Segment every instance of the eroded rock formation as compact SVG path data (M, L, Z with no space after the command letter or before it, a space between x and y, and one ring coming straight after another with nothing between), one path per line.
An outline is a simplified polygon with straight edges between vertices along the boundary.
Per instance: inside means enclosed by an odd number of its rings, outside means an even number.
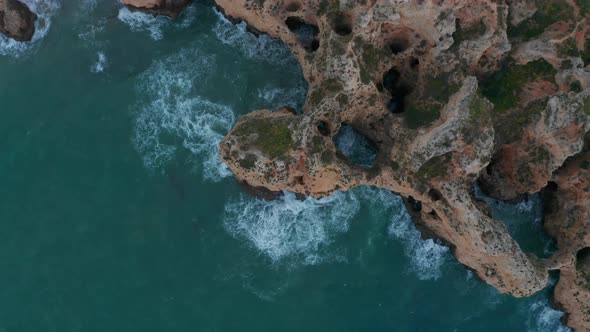
M156 15L164 15L169 17L174 18L181 12L190 4L191 0L121 0L121 3L125 4L130 8L134 10L138 10Z
M34 23L38 16L30 10L26 5L17 0L0 0L0 33L5 34L5 35L18 41L30 41L34 33L35 29Z
M590 72L586 66L590 63L590 5L584 0L530 0L514 1L468 0L446 1L422 0L391 1L371 0L214 0L228 17L246 21L254 30L267 33L286 42L302 65L304 75L309 84L309 92L302 114L287 109L257 111L242 117L220 145L221 156L240 181L273 191L284 190L319 197L360 185L371 185L386 188L421 202L420 224L452 247L456 259L475 271L478 276L501 291L517 296L527 296L547 286L548 270L561 269L563 274L556 288L556 299L569 313L571 325L581 331L589 330L588 295L580 290L577 304L572 304L571 283L579 283L589 261L581 250L589 246L588 227L587 173L580 170L582 163L566 162L583 150L585 134L590 130ZM547 229L557 242L560 250L549 259L540 259L521 250L502 223L491 219L484 204L474 199L470 192L476 180L488 194L501 199L516 199L523 193L540 191L549 183L557 184L556 209L548 216ZM376 155L369 164L356 161L337 142L341 128L350 128L366 138L375 148ZM563 222L571 222L571 229L564 230ZM568 237L577 237L575 244Z
M562 264L560 268L560 277L554 292L554 299L565 312L569 313L567 317L568 325L578 331L590 331L590 132L586 137L585 147L582 152L573 157L569 158L559 170L553 174L550 184L544 190L546 206L545 225L546 232L557 241L558 251L555 255Z

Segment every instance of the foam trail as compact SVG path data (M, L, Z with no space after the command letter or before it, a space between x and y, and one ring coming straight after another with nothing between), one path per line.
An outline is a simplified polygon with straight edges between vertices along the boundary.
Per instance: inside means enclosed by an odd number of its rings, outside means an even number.
M218 144L226 133L230 130L235 120L233 111L229 107L212 102L197 95L192 82L205 82L216 64L213 56L203 56L196 49L182 51L178 54L153 64L147 71L138 78L137 90L141 97L142 102L136 106L137 110L133 140L135 146L142 156L146 167L155 170L174 158L179 145L188 150L201 161L202 174L205 179L216 181L231 174L228 168L220 161ZM179 142L179 144L163 141L167 137Z
M60 2L56 0L22 0L22 2L28 6L30 10L39 16L35 22L35 31L31 41L25 42L19 42L0 34L0 55L15 57L19 57L23 55L33 48L36 45L47 35L51 26L53 16L60 7Z
M433 239L423 240L420 233L416 228L410 216L406 211L405 206L401 197L387 190L371 187L367 187L363 189L363 197L371 202L372 212L377 218L384 215L389 215L391 219L391 223L388 229L390 235L400 241L404 249L405 254L410 260L410 268L417 276L420 280L437 280L442 274L441 270L443 265L449 258L449 251L448 247L438 244Z
M184 29L189 27L194 22L196 9L194 5L187 7L181 14L178 19L174 21L167 17L166 16L149 14L138 11L131 11L125 6L120 9L117 18L129 27L132 32L147 32L152 39L156 41L163 39L165 30L171 28Z
M528 313L527 330L530 332L571 332L571 329L561 324L560 320L564 313L555 309L551 308L547 300L545 299L532 303L528 309Z
M225 16L216 9L213 9L218 18L213 30L218 40L225 44L237 49L247 57L254 60L267 62L279 65L292 64L298 68L299 64L286 44L265 34L257 36L247 31L247 24L244 22L234 24L224 17Z
M311 265L318 264L331 256L325 250L337 234L347 232L352 219L358 212L360 204L355 195L351 192L344 193L338 192L328 197L317 200L308 197L304 200L298 200L293 193L285 192L281 198L271 201L258 200L242 196L237 200L230 201L225 205L224 225L229 234L236 238L247 240L253 247L266 256L274 263L280 262L287 259L294 259L301 263Z

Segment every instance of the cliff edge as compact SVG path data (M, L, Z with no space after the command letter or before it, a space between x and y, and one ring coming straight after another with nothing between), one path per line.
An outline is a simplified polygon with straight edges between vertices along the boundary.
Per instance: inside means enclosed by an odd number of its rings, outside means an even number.
M239 181L274 191L284 190L319 197L364 184L386 188L422 203L416 222L449 245L457 259L498 290L517 296L528 296L547 286L549 270L561 270L562 276L556 286L555 299L568 313L568 324L578 331L590 331L588 271L590 217L588 210L587 134L590 129L590 18L590 5L584 0L467 1L293 0L214 0L229 18L246 21L253 29L284 40L301 63L309 90L302 114L287 108L257 111L242 117L220 145L221 156ZM475 182L489 195L504 200L518 200L524 193L544 191L547 204L545 227L560 249L545 260L523 251L510 235L504 224L491 218L485 204L472 195Z

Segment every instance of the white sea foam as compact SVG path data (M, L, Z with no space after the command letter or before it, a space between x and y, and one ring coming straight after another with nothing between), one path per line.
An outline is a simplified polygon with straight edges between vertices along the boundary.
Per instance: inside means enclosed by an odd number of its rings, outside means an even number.
M141 96L135 123L134 144L143 157L144 163L149 169L157 169L172 159L181 145L199 159L204 179L216 181L231 174L228 168L221 161L219 157L218 144L234 123L234 113L229 107L212 102L197 95L193 82L204 84L216 64L213 56L204 56L194 49L186 49L176 55L155 63L143 74L138 79L137 91ZM177 144L163 141L166 136L181 142Z
M295 66L299 66L294 56L286 44L265 34L257 36L247 31L247 24L244 22L234 24L227 19L217 9L213 9L218 17L218 20L213 29L218 40L225 44L237 49L247 57L254 60L263 61L275 64L292 64Z
M28 6L30 10L34 12L38 17L35 23L35 31L31 41L25 42L19 42L0 34L0 55L16 57L19 57L31 50L36 45L46 36L50 29L53 17L60 7L60 2L57 0L22 0L22 2Z
M118 19L129 27L132 32L147 32L153 40L161 40L164 36L165 29L172 28L183 29L189 27L194 22L196 9L195 6L190 6L180 15L178 19L174 21L167 17L162 15L157 16L137 11L131 11L125 6L119 9Z
M448 247L441 245L430 239L424 240L411 219L400 196L395 194L388 190L371 187L365 187L363 190L363 197L371 202L371 210L377 217L387 215L391 219L391 223L388 229L390 235L400 241L404 249L405 254L410 260L410 270L414 272L420 280L437 280L441 275L442 266L449 258L449 251Z
M527 330L530 332L568 332L572 330L561 324L560 319L564 314L563 312L551 308L547 300L539 300L530 305L528 311Z
M98 52L97 55L97 61L91 66L90 71L93 73L99 73L103 72L108 65L107 59L105 54L102 52Z
M304 200L297 200L293 193L285 192L281 198L271 201L264 201L242 196L238 199L226 202L224 221L224 225L229 234L236 238L247 240L251 245L275 263L289 258L296 259L304 264L317 264L329 258L333 258L325 249L333 240L336 234L347 232L352 219L358 212L360 204L353 192L342 193L338 192L328 197L317 200L308 197Z
M141 32L145 31L149 33L150 37L155 40L161 40L163 37L163 27L170 21L169 18L162 16L156 16L137 11L132 11L125 7L121 7L118 14L118 19L124 23L134 32Z

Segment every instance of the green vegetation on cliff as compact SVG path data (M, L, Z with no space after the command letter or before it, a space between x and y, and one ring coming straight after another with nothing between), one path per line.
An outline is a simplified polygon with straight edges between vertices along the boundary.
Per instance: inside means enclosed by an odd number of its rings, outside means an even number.
M556 71L551 65L541 58L540 60L532 61L524 65L507 64L504 68L493 73L485 78L480 82L482 94L490 100L494 105L494 110L498 112L503 112L516 106L519 100L521 89L526 83L543 80L554 83Z
M523 38L525 41L531 39L541 34L551 25L560 21L567 21L573 17L573 9L566 1L560 0L536 0L537 10L533 16L525 20L516 26L509 25L507 33L508 33L509 38Z
M263 119L253 119L246 123L241 124L234 132L234 135L243 137L255 135L253 139L249 140L253 145L270 158L278 158L285 157L289 150L293 148L294 144L289 126L289 122L278 119Z

